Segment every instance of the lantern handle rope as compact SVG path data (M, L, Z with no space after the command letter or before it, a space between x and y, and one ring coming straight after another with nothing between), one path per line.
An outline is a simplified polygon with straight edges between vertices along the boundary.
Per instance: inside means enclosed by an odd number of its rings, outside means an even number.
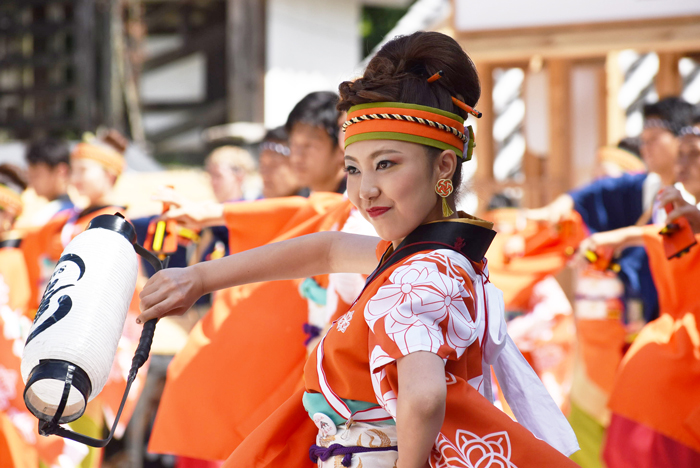
M54 418L50 422L39 420L38 433L43 436L55 435L76 441L89 446L103 448L110 442L114 435L131 387L136 377L138 371L148 359L155 329L158 319L151 319L144 324L128 376L125 391L110 432L105 439L97 439L71 431L60 426L58 422L67 400L72 378L72 372L67 376L63 395L61 402ZM133 246L136 252L154 268L156 272L168 267L169 257L162 261L155 255L134 241Z

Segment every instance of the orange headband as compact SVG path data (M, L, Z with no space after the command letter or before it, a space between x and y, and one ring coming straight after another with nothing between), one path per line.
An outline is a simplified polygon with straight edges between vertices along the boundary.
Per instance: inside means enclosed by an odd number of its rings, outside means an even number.
M4 185L0 184L0 209L2 209L10 212L17 216L21 214L23 205L21 197L18 193Z
M71 159L90 159L98 162L110 172L116 175L120 175L124 168L125 163L122 155L116 151L103 146L99 146L91 143L82 142L77 145L71 154Z
M644 162L633 154L625 150L615 147L608 146L598 149L598 156L601 161L607 161L615 163L622 169L627 172L642 172L646 170Z
M412 104L393 102L380 102L353 106L348 110L348 119L343 126L345 133L345 147L357 141L379 139L398 140L421 144L445 150L452 150L465 160L470 160L474 146L474 135L471 126L464 127L464 119L455 114L431 107Z

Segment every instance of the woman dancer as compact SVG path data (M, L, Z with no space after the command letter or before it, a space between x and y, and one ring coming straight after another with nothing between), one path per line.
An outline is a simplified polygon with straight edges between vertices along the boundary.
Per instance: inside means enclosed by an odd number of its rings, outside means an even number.
M140 321L184 312L204 292L245 283L338 272L372 273L365 288L350 310L336 321L308 359L305 371L305 388L296 393L235 450L224 466L310 466L309 457L320 466L373 467L497 467L550 467L576 466L565 457L578 448L572 431L542 385L506 333L501 294L489 281L484 255L495 233L489 223L462 213L456 215L454 187L459 187L462 162L470 159L474 134L462 124L481 94L474 65L454 40L442 34L421 32L389 42L370 63L362 79L341 84L340 110L347 110L345 154L349 198L383 239L337 232L318 233L236 254L224 259L156 274L143 289ZM494 368L514 412L526 429L491 405L490 364ZM378 268L375 252L383 253Z

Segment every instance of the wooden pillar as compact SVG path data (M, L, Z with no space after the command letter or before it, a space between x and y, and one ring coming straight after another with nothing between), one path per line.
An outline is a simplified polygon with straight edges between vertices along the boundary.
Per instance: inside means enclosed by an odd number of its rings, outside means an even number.
M265 2L260 0L227 0L227 34L226 51L228 75L227 80L227 117L230 122L243 121L263 123L264 117L265 40Z
M481 95L477 108L483 115L478 121L476 131L476 137L475 160L477 164L477 168L473 183L473 187L479 198L479 211L485 210L493 193L495 185L493 166L495 157L493 135L494 112L493 107L493 66L488 63L479 63L477 67L481 85Z
M547 165L548 179L548 201L554 200L557 196L571 188L571 131L570 127L571 117L571 65L568 60L560 59L551 59L547 64L549 72L549 103L550 141Z
M672 96L679 96L682 91L682 79L680 75L678 64L680 58L680 54L673 52L658 52L659 62L659 68L655 78L655 82L657 93L660 99Z
M75 59L73 67L77 88L81 91L76 95L75 110L77 123L81 132L94 131L95 101L96 88L95 83L95 4L94 0L80 0L75 3L74 9Z
M597 146L600 147L608 145L607 134L608 123L607 102L607 77L605 63L601 63L596 66L597 86L597 101L596 105L597 111L597 132L598 136L597 141Z
M616 145L626 134L625 128L626 118L625 112L620 106L618 102L618 98L620 90L624 82L624 77L618 62L619 52L609 52L606 58L605 70L606 80L605 92L606 96L606 141L608 145Z

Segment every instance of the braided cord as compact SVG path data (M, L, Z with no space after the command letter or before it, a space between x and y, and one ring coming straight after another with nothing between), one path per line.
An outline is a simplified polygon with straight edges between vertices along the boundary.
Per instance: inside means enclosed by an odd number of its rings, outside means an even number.
M384 114L366 114L356 117L351 118L344 123L342 127L344 132L351 125L371 120L392 120L405 121L413 123L417 123L439 129L453 134L466 143L471 139L462 132L455 128L447 125L427 119L399 114Z

